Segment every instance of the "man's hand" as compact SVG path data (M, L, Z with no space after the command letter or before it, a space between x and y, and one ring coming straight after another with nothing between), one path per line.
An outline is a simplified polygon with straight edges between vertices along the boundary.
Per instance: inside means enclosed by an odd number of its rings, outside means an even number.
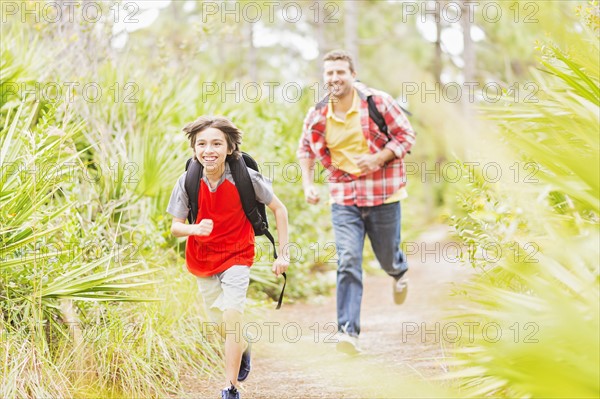
M306 202L313 205L318 203L320 199L320 195L318 190L316 186L312 184L310 185L305 186L304 191L305 198Z
M202 219L195 227L193 235L202 236L206 236L210 235L213 229L214 223L213 225L213 220L209 219Z
M356 155L355 160L357 165L360 169L363 174L371 173L381 168L385 162L380 158L380 152L375 154L368 154L357 156Z
M278 277L288 269L289 263L285 258L284 256L280 256L273 262L272 271L277 277Z

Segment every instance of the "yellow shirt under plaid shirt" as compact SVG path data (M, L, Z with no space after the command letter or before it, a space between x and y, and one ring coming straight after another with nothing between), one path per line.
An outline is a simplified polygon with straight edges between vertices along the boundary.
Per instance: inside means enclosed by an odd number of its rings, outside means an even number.
M355 157L366 154L370 154L367 142L364 136L360 118L360 98L354 88L352 106L347 112L344 121L334 114L330 98L328 105L326 127L326 142L331 155L332 162L340 169L357 176L361 175L361 169L356 165ZM405 187L402 187L383 202L387 204L395 202L405 199L408 195Z

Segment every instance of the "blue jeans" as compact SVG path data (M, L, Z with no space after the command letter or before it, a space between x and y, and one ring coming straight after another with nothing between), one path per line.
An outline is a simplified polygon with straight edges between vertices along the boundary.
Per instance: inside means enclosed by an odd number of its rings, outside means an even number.
M362 276L362 264L365 235L368 235L376 258L385 272L396 279L400 278L408 269L406 258L400 247L400 239L401 211L400 202L371 207L344 206L336 204L332 204L332 216L338 259L337 284L337 304L338 330L343 331L353 336L358 336L360 332L360 311L363 291Z

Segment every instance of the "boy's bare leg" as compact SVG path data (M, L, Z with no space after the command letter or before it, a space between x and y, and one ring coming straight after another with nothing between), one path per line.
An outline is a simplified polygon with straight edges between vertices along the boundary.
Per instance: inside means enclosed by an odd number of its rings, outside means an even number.
M242 326L241 327L242 318L242 314L235 310L230 309L223 312L223 324L224 328L220 331L225 339L225 366L226 386L229 386L232 382L236 387L238 384L237 378L238 376L242 354L247 346L247 343L241 334Z

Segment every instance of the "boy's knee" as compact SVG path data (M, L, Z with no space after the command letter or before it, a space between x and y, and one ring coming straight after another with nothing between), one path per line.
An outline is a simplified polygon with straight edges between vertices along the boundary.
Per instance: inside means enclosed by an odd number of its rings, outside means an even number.
M221 326L221 332L224 338L233 338L236 342L241 340L242 334L242 313L236 310L232 309L226 309L223 314L223 322Z

